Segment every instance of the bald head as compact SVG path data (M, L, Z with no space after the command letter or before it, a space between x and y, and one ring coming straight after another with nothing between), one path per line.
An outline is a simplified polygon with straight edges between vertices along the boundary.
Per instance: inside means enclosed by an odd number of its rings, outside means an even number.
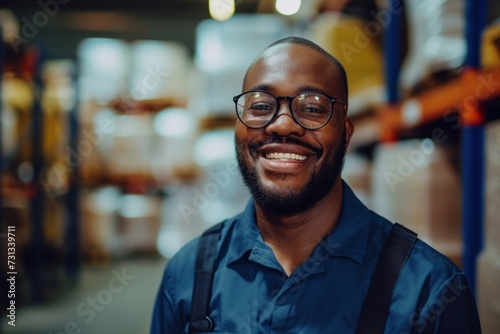
M334 57L332 55L315 43L307 39L301 37L291 36L279 40L275 42L270 45L265 49L261 53L252 64L249 68L249 70L252 68L253 64L259 60L265 52L274 47L281 45L292 44L301 45L309 48L324 55L337 69L339 76L340 82L332 82L332 85L339 85L340 91L340 99L347 102L348 100L348 86L346 73L344 68L340 61Z

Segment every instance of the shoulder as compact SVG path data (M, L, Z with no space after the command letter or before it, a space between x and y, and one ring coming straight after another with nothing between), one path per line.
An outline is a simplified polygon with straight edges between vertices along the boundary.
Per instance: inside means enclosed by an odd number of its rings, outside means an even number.
M221 224L223 224L223 228L221 229L218 244L218 248L220 247L220 243L229 236L230 232L237 221L234 217L225 221L208 228L181 248L170 260L169 258L165 271L165 278L172 280L180 280L185 281L190 278L194 277L196 257L198 245L204 233Z
M189 242L185 245L170 259L168 261L166 268L166 272L170 274L177 273L181 273L189 272L190 268L194 270L194 265L196 253L197 246L199 242L200 235Z
M164 288L169 295L175 300L190 298L191 292L190 293L194 280L195 264L196 250L200 237L196 237L184 246L171 258L168 261L164 272L163 283Z

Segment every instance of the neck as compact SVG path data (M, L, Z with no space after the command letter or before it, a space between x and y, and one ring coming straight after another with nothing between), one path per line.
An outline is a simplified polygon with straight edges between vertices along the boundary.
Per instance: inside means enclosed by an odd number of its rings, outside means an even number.
M342 183L339 181L335 183L334 189L311 208L303 212L287 216L280 216L276 215L271 212L265 211L256 205L256 218L258 227L265 242L270 246L273 251L275 256L287 274L288 276L309 257L319 242L336 227L342 206Z

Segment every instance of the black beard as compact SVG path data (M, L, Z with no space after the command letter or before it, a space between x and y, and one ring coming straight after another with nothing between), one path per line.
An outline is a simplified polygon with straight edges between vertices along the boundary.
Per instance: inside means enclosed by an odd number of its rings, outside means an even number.
M264 211L268 211L277 215L286 216L306 211L323 198L333 189L334 184L340 175L344 164L346 152L345 130L341 141L335 152L326 162L323 168L313 171L308 182L304 188L298 191L290 189L285 190L281 194L274 191L264 189L256 172L255 169L250 169L246 163L242 149L237 146L236 152L239 168L245 184L248 188L254 200Z

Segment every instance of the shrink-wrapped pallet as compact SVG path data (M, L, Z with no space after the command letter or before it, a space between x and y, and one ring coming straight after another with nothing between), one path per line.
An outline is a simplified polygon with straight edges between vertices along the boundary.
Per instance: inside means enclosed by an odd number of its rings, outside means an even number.
M195 100L199 98L206 107L201 110L194 110L199 114L203 113L212 114L234 115L234 104L231 97L241 92L242 83L245 72L252 62L262 50L281 37L288 35L289 29L285 21L279 16L267 14L255 14L249 15L239 14L224 22L220 22L210 19L204 20L199 23L196 30L195 63L205 84L202 87L200 96L194 96Z
M79 88L80 100L85 101L90 100L105 104L118 97L123 96L126 92L126 87L129 64L129 46L127 42L118 39L104 38L87 38L82 41L78 48L78 62L80 66L79 73Z
M184 104L187 96L188 90L187 82L191 68L191 64L187 48L182 43L167 41L140 40L133 42L130 46L130 62L128 92L133 100L159 100L174 104Z
M422 87L448 77L456 73L464 63L466 51L465 35L464 31L465 27L464 0L422 0L418 1L404 0L408 23L408 51L401 70L400 81L403 90L408 91L416 90L417 86Z
M160 184L164 184L186 178L195 173L194 162L191 154L197 134L197 121L195 117L185 109L177 108L168 108L161 111L154 116L154 121L155 143L153 150L152 161L152 172L154 177Z

